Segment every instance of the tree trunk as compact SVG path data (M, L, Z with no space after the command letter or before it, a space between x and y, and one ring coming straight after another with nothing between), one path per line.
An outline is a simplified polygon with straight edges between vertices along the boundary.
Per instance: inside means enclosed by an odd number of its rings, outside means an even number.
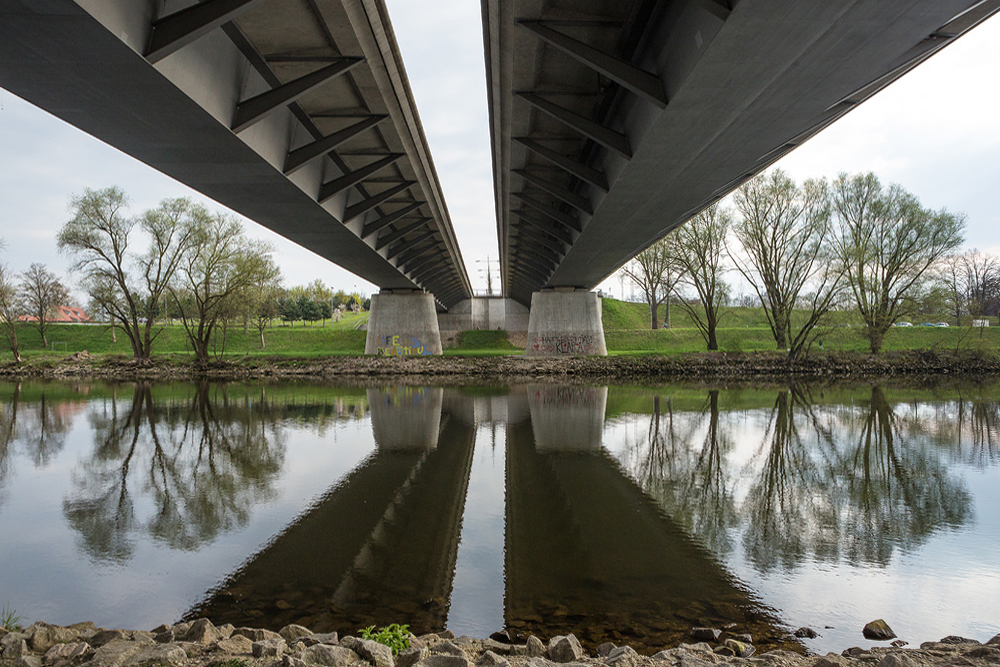
M265 349L265 343L264 330L262 327L259 331L260 337L260 349Z
M658 305L654 300L650 300L649 304L650 308L650 318L651 330L656 330L658 321Z

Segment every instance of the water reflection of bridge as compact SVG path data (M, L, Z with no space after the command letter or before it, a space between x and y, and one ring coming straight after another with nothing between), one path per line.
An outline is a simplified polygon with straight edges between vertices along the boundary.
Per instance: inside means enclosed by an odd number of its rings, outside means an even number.
M188 616L208 616L220 622L280 626L294 621L319 630L353 631L368 624L409 623L416 632L439 630L446 625L477 427L506 424L506 507L504 619L507 625L543 636L572 631L591 645L609 639L652 648L681 640L692 625L735 623L763 638L775 633L773 620L706 550L696 544L627 477L601 447L607 389L561 389L533 385L491 395L471 396L439 389L368 391L377 450L328 492L317 503L217 587Z

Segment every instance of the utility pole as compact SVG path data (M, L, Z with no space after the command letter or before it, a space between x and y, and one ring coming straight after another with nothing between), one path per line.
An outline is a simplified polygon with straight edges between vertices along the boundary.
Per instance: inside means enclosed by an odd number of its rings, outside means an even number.
M485 260L476 260L477 263L486 263L486 269L480 267L478 270L479 274L485 272L487 284L487 292L489 296L494 296L493 287L492 260L488 255Z

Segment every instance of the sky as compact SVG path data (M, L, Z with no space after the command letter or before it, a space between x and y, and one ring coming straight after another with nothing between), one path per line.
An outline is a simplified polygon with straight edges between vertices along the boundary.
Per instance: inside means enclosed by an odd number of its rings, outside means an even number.
M795 178L833 177L840 172L874 171L885 182L896 182L919 197L924 206L967 214L967 247L1000 253L1000 208L996 202L1000 176L1000 123L995 122L1000 104L1000 18L994 17L945 49L776 164ZM480 7L474 0L387 0L388 10L473 288L485 290L487 258L496 272L497 242ZM136 214L168 197L187 196L221 210L220 205L0 89L0 236L7 244L0 257L13 271L24 271L32 262L41 262L74 284L77 279L68 273L69 259L56 251L55 234L69 218L69 198L85 190L118 185L128 193ZM305 284L319 278L333 288L370 294L378 288L248 220L248 233L273 243L288 286ZM620 295L620 282L613 277L603 284L604 290Z

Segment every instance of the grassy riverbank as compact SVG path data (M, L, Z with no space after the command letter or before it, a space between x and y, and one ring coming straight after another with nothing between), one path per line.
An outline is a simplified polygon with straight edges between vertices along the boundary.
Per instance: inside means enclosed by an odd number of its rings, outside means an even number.
M367 322L367 313L347 315L341 322L309 325L276 323L265 330L266 347L261 348L259 332L239 326L229 327L212 350L214 357L227 360L300 359L364 355L366 331L355 328ZM699 333L679 307L672 307L671 329L650 330L647 305L604 299L603 308L607 345L610 355L679 355L705 352L705 344ZM21 352L28 365L53 363L75 353L86 351L92 356L107 359L132 357L127 339L119 332L113 341L110 328L100 325L52 325L48 334L49 346L43 349L37 330L23 326L19 332ZM991 355L1000 349L1000 327L974 328L967 325L944 328L919 326L891 328L884 345L885 353L914 351L953 352ZM761 309L729 308L717 335L722 353L778 352ZM466 331L446 343L446 356L486 357L523 354L524 336L500 331ZM863 329L852 313L835 313L830 325L821 330L809 354L814 357L823 353L867 354L868 348ZM155 355L161 360L184 363L194 359L183 328L179 323L161 327L154 344ZM0 350L0 364L13 360L8 349Z

